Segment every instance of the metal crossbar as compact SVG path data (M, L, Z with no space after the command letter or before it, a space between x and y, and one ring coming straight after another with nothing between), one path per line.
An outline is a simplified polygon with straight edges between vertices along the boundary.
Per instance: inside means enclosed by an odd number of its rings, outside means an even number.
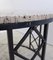
M39 28L41 34L42 30L42 25L40 25L40 30ZM40 44L41 40L40 42L41 38L39 38L39 46Z
M33 27L33 30L38 34L39 38L40 38L45 41L45 40L41 34L37 29L36 27Z
M44 43L40 43L42 44L38 47L38 49L35 53L31 59L31 60L35 60L34 59L38 54L38 53L43 45L44 45Z
M14 54L25 60L29 60L29 59L25 57L18 53L19 52L14 51Z
M15 50L17 50L22 44L30 33L31 28L29 28L29 29L24 36L17 45L14 49Z
M22 47L26 48L34 52L34 53L38 50L36 49L32 49L26 46L22 45ZM38 55L41 59L41 56L38 52Z

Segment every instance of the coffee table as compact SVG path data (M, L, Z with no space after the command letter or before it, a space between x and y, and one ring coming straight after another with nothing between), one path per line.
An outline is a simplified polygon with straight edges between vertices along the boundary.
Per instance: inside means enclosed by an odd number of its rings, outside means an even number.
M38 15L24 16L1 16L0 19L0 31L3 30L1 31L6 30L7 30L8 39L8 43L9 51L10 60L14 60L14 55L16 55L25 60L34 60L37 55L42 59L40 60L45 60L45 53L47 41L48 28L49 22L50 24L53 20L53 15L49 14L47 15ZM14 49L13 45L13 34L12 30L15 29L27 28L28 26L29 28L25 34L16 46ZM21 55L20 53L19 55L18 49L22 46L24 48L26 48L32 51L33 53L34 51L34 55L30 58L32 59L26 58L26 57ZM21 44L26 40L26 39L28 36L29 34L29 46L28 47ZM36 45L37 43L37 47L36 50L32 44L35 40ZM39 36L35 38L33 34L32 33L33 31ZM41 34L42 30L42 25L44 25L43 35ZM31 35L32 35L34 40L32 42L31 37L32 39ZM37 28L39 25L40 29L38 30ZM37 38L39 38L38 40L38 44L37 42ZM41 53L40 55L40 51L42 49Z

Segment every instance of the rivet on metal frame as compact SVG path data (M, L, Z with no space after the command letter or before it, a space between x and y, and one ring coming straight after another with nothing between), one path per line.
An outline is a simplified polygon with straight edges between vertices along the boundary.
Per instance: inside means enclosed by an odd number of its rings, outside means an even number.
M31 25L31 22L29 22L29 25Z
M28 23L27 24L28 26Z

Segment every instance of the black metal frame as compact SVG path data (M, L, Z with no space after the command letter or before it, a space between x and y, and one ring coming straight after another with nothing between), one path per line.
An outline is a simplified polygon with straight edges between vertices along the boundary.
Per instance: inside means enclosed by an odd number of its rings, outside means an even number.
M43 34L45 35L43 35L46 42L45 42L42 40L42 44L44 42L44 46L43 44L42 51L42 58L40 59L45 60L45 54L46 46L47 40L48 28L48 24L47 24L45 25L44 26L44 33Z
M21 47L21 46L26 48L34 52L34 54L30 60L34 60L34 59L37 55L43 60L44 60L45 53L44 55L45 51L46 43L47 39L46 41L47 36L47 32L48 28L47 30L48 26L47 25L49 24L45 24L44 31L44 39L43 36L41 34L41 30L39 31L38 32L37 27L30 27L26 33L20 41L16 46L17 47L13 48L13 36L12 38L13 33L12 35L12 30L7 30L8 36L8 42L10 50L9 48L10 58L10 60L14 60L14 54L25 60L29 60L29 59L23 56L16 51ZM29 47L22 45L23 41L24 42L28 35L30 35L29 43ZM38 35L38 37L36 38L35 38L32 33L33 29ZM35 41L36 42L37 46L37 48L35 49L32 44L34 42ZM40 41L41 41L43 42L41 43L42 44L37 44L36 39L39 37L39 39L39 43L41 42ZM31 43L31 34L33 36L34 40L34 41L32 41ZM44 48L42 50L42 55L38 52L42 49L40 48ZM33 49L31 47L32 45ZM46 32L46 33L45 34L45 32ZM41 40L40 39L43 39Z
M14 56L13 45L13 38L12 29L8 30L7 29L8 40L8 44L10 57L10 60L14 60Z
M18 23L4 24L0 24L0 30L7 30L8 40L9 52L10 56L10 60L14 60L14 54L20 57L25 60L34 60L37 55L42 59L40 60L46 60L44 59L45 57L45 53L46 47L47 37L48 27L48 23L52 22L53 20L53 19L50 19L46 20L42 20L38 21L26 22ZM23 37L20 41L16 46L17 47L13 48L13 34L12 29L23 28L25 27L30 27ZM21 46L26 48L34 52L34 54L31 59L29 59L23 56L16 51L21 47ZM22 44L28 36L29 35L30 35L29 38L29 47L22 45ZM36 31L34 32L37 33L38 36L39 37L35 38L32 33L32 31ZM44 29L43 36L41 35L42 25L43 23L44 25ZM37 48L35 49L33 45L31 44L34 42L34 40L37 45ZM34 39L31 43L31 34L32 35ZM36 43L37 38L40 38L39 39L39 43L37 44L37 42ZM40 24L40 31L38 31L37 27L39 26ZM39 53L42 48L42 53L41 54ZM32 45L32 49L31 47ZM41 43L40 44L40 42L41 42Z

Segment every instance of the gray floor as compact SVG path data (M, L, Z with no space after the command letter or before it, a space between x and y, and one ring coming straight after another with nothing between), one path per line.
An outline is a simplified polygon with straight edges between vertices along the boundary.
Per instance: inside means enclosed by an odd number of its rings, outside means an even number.
M2 33L0 31L0 60L9 60L8 45L6 44L8 44L7 39L7 35L6 31ZM53 46L49 44L47 44L46 53L45 60L53 60ZM20 48L18 52L29 58L31 58L34 53L33 53L30 51L24 48ZM14 44L18 44L16 43L21 39L24 34L23 32L23 34L20 32L16 30L16 31L13 32L14 40ZM15 55L15 60L22 60L22 59L16 56ZM27 41L23 44L27 45L28 43L28 38L26 39ZM36 59L33 60L40 60L40 59L37 55ZM27 53L26 54L26 52L27 52Z

